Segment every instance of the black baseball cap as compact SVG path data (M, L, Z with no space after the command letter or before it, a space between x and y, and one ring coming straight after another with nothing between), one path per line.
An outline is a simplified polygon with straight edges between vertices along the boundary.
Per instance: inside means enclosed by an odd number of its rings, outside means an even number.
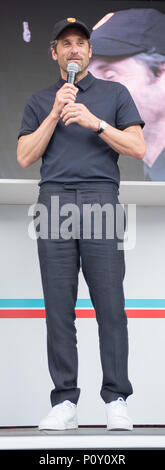
M91 35L91 40L93 55L116 56L127 56L151 50L158 53L165 55L165 14L162 13L155 9L148 8L144 9L138 8L140 9L130 9L118 11L107 15L97 24L93 28Z
M58 38L61 33L65 30L70 27L77 27L82 30L89 40L90 36L90 32L87 26L81 21L75 18L69 17L65 19L58 22L54 25L52 36L52 41Z

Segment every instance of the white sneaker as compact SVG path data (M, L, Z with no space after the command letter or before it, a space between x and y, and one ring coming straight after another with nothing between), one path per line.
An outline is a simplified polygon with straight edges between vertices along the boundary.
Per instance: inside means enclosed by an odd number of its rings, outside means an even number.
M51 430L75 429L78 428L77 415L77 405L68 400L66 400L52 407L52 408L48 415L40 422L38 427L40 431L44 429Z
M107 429L110 430L132 430L133 428L133 424L127 413L127 404L125 400L121 397L118 398L118 399L106 404L107 424Z

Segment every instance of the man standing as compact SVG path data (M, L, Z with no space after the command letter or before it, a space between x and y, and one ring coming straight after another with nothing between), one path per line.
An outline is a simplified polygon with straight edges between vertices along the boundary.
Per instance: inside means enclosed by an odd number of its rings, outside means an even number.
M39 429L66 429L77 428L77 404L80 393L77 383L78 364L76 330L74 322L80 264L80 256L82 261L82 271L88 286L92 302L95 309L99 332L100 354L103 373L103 380L100 394L106 405L107 429L132 429L132 422L127 413L126 399L132 392L132 387L127 374L128 348L127 318L124 308L123 278L125 273L124 250L117 250L117 236L115 231L114 236L107 239L105 235L105 221L103 217L102 237L98 232L96 238L83 238L83 207L86 203L103 205L109 203L114 209L118 201L120 177L117 162L119 153L129 155L134 158L140 159L144 158L145 146L142 129L144 125L132 98L126 87L120 84L97 79L88 71L88 64L93 52L90 42L90 33L86 25L75 18L68 18L55 24L51 44L52 59L59 63L61 76L56 84L31 96L26 105L19 135L17 158L21 166L26 168L42 157L40 189L38 201L47 207L49 216L48 229L48 237L38 237L37 241L46 313L48 362L51 376L55 386L51 393L52 408L48 416L40 422ZM57 236L57 227L53 233L50 226L51 212L51 196L59 196L59 208L66 203L76 204L80 211L80 237L77 228L77 236L72 238ZM76 62L79 67L74 84L67 83L67 67L69 62Z

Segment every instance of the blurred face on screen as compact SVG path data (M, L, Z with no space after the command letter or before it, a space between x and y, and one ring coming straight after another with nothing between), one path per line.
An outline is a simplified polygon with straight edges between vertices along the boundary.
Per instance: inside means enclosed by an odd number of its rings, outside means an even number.
M145 122L144 133L147 145L147 151L144 160L151 167L157 157L165 146L165 135L164 128L165 112L163 104L165 97L165 66L163 67L159 76L155 76L151 69L141 60L139 60L134 56L123 58L119 60L113 60L109 57L103 56L93 56L90 63L89 68L90 72L96 77L101 79L120 82L128 88L134 100L141 115Z
M59 37L56 49L56 53L52 47L52 59L57 60L60 68L61 76L64 80L67 80L67 67L68 63L74 61L79 65L79 72L76 76L76 82L83 78L88 72L88 67L89 61L92 55L92 46L89 47L88 40L81 30L76 28L69 28L63 32Z

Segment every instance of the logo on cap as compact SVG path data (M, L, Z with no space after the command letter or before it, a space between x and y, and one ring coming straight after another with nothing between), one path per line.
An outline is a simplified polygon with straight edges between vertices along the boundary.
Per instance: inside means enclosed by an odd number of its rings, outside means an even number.
M67 18L67 21L71 23L72 23L76 22L76 18Z

